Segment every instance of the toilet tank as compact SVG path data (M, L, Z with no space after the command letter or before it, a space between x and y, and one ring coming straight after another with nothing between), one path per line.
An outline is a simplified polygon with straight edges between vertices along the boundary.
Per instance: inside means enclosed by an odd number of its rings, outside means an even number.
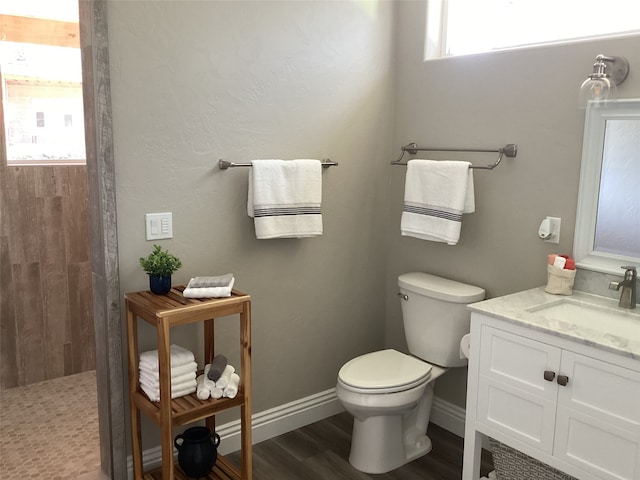
M401 274L397 280L401 295L401 304L405 334L410 353L428 362L444 367L459 367L467 365L467 357L460 358L460 340L470 329L470 313L467 308L468 304L483 300L485 296L485 289L421 272Z

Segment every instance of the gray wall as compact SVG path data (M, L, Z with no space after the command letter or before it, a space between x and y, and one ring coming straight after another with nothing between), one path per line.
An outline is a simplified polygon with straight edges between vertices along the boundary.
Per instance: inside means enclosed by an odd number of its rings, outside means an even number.
M397 274L409 271L425 271L483 287L493 297L543 285L546 281L546 256L550 253L571 253L579 178L584 120L584 110L577 109L578 87L587 76L598 53L628 57L631 65L629 77L619 88L619 98L640 97L640 42L638 36L573 44L522 49L423 62L425 2L397 2L397 71L393 144L395 156L401 145L414 141L420 145L494 148L509 143L518 143L519 151L516 159L506 159L493 171L476 170L474 174L476 213L463 216L461 239L456 247L400 236L399 229L406 167L390 167L388 225L386 342L388 346L406 350L396 286ZM465 404L466 368L444 375L436 384L436 395L461 406ZM536 235L541 220L548 215L562 218L560 245L544 243ZM492 157L474 157L474 163L490 163ZM431 158L424 152L416 158Z
M253 296L253 407L258 412L334 387L338 368L351 357L384 346L384 331L386 163L391 154L392 104L393 3L360 2L116 1L108 3L109 37L117 191L119 259L122 292L148 289L148 280L137 260L151 250L153 242L145 241L144 213L173 211L174 239L156 242L182 258L183 266L174 276L174 283L186 283L191 276L235 273L237 288ZM326 158L341 164L323 172L324 236L307 239L256 240L251 219L246 216L247 168L218 170L218 158L242 163L257 158ZM238 365L237 318L222 319L217 336L218 350ZM201 324L173 330L172 341L193 349L202 362ZM155 332L141 324L140 348L155 348Z
M571 252L584 118L584 112L576 108L578 86L587 75L597 53L628 56L633 71L619 92L625 97L640 97L638 37L504 52L423 62L425 2L263 2L117 1L108 4L121 285L122 292L147 289L147 279L137 263L152 247L144 238L144 213L173 211L175 239L158 242L182 258L184 266L175 276L175 282L186 282L191 276L234 272L238 287L253 296L254 411L258 412L333 387L339 366L354 356L386 345L406 351L396 287L396 276L406 271L426 271L484 287L491 297L544 284L547 253ZM454 247L399 236L405 168L388 165L408 141L438 146L494 146L517 142L520 150L517 159L507 159L496 170L475 172L476 213L464 217L461 241ZM242 162L257 158L297 158L329 157L341 164L324 172L324 236L307 240L256 240L251 221L245 214L247 169L217 170L217 158ZM464 406L465 368L438 379L437 395ZM535 236L540 220L547 215L562 217L561 245L545 244ZM237 362L236 322L223 320L217 348ZM175 332L173 340L202 353L200 327L184 327ZM153 330L141 328L141 348L155 346Z

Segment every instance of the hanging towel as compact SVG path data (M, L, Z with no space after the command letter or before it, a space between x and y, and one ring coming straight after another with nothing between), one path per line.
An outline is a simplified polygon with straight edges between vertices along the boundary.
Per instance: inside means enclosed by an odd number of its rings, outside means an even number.
M319 160L300 159L291 161L277 160L262 160L252 161L252 167L249 176L248 201L247 207L248 215L254 219L255 232L258 239L284 238L300 238L318 236L323 233L321 210L322 184L322 166Z
M463 213L471 213L475 211L473 180L473 173L470 162L450 161L412 160L408 162L406 175L404 205L401 220L401 234L427 240L446 243L450 245L456 245L459 239Z

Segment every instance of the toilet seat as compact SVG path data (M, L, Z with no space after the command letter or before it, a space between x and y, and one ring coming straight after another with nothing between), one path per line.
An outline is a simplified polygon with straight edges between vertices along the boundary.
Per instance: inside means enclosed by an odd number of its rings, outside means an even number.
M392 349L387 349L362 355L347 362L339 371L338 380L348 390L359 393L377 394L398 392L410 389L427 382L431 375L432 366L423 361Z

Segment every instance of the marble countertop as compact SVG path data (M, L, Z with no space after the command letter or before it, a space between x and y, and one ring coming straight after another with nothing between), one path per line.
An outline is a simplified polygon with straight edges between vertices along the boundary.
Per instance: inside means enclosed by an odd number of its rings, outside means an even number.
M640 359L640 310L619 308L617 300L576 291L570 296L551 295L545 292L543 286L533 289L491 299L468 305L470 310L534 329L576 341L618 354ZM574 322L561 319L562 315L554 315L547 307L553 307L562 303L568 303L577 308L588 308L590 312L603 312L603 322L578 319Z

